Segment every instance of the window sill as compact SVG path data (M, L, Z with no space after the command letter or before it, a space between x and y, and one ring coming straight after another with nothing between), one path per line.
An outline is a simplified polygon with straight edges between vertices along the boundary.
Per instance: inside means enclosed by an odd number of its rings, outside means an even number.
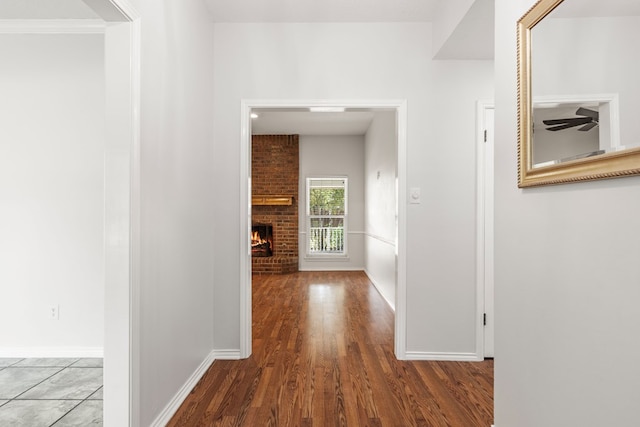
M302 259L309 262L349 262L350 260L349 255L333 255L329 254L309 255L308 254Z

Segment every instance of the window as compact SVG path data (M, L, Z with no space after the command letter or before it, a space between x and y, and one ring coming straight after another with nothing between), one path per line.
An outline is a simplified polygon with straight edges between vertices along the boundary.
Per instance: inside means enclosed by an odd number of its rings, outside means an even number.
M333 178L307 178L307 206L306 210L308 230L307 246L309 255L346 255L347 193L347 178L331 177Z

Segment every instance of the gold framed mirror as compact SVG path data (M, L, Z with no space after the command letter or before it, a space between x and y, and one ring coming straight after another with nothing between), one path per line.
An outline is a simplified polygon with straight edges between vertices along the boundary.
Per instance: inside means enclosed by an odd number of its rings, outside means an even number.
M520 188L635 175L640 174L640 85L637 77L640 73L640 52L632 48L640 38L640 3L621 0L539 0L518 22L518 184Z

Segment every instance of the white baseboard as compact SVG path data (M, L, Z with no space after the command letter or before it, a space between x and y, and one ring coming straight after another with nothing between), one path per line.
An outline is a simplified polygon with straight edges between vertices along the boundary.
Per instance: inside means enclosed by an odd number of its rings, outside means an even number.
M364 271L370 281L376 289L379 294L387 303L394 313L395 313L395 307L384 295L381 291L379 285L372 277L366 269Z
M217 360L239 360L241 359L240 355L241 353L239 349L229 349L225 350L213 350L212 353L216 361Z
M215 359L215 351L212 351L203 361L194 372L154 421L151 423L151 427L165 427L170 421L188 395L193 389Z
M407 351L405 354L405 360L424 361L481 361L485 359L476 353L456 353L434 352L423 352Z
M0 347L0 357L5 358L97 358L95 357L102 358L104 355L104 351L103 347L10 347L4 348Z

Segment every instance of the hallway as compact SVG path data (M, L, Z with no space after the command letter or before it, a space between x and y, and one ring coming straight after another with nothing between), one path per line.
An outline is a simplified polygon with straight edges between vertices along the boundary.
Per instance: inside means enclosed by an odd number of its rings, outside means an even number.
M237 361L215 361L171 421L170 427L226 425L230 426L416 426L489 427L493 420L493 361L475 362L420 362L396 360L393 353L393 313L363 272L300 272L289 275L253 275L253 354L249 359Z

